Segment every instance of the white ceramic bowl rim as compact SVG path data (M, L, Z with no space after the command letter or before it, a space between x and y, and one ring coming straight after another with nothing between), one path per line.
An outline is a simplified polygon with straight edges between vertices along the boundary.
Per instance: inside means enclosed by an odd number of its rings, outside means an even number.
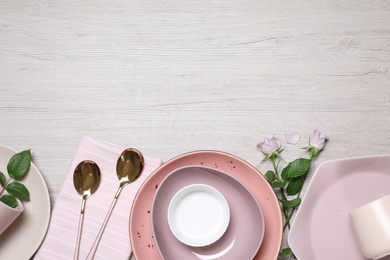
M207 246L215 242L222 237L228 227L230 219L230 212L228 203L223 195L218 190L211 186L203 184L192 184L181 189L175 194L170 203L168 209L168 223L171 230L174 235L178 240L187 245L197 247Z

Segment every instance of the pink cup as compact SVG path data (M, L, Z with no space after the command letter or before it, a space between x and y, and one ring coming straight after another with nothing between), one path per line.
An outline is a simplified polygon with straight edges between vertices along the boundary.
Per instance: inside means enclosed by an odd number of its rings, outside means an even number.
M8 228L17 217L21 214L24 209L23 205L18 199L18 206L15 208L10 207L2 202L0 202L0 235Z

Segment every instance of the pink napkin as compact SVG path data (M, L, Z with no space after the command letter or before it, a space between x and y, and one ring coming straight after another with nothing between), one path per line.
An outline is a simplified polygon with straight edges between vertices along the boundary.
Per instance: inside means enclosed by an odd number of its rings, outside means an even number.
M81 140L68 173L57 198L52 214L48 232L40 248L37 252L34 259L73 259L77 236L80 213L82 198L76 191L73 184L73 172L78 163L84 160L91 160L98 164L101 172L101 181L97 192L87 199L80 249L80 259L85 259L102 224L116 192L119 186L119 182L116 175L116 162L121 152L128 147L122 147L110 144L84 135ZM124 188L118 200L115 208L107 225L94 259L129 259L131 254L129 234L129 218L131 206L136 193L143 182L156 168L163 163L160 159L148 157L144 155L145 165L142 175L133 183Z

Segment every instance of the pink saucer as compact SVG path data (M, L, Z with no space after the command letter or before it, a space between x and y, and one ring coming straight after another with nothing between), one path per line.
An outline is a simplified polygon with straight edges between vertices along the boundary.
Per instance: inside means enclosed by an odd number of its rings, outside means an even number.
M263 241L254 259L258 260L261 259L268 260L277 258L281 244L282 238L282 217L277 198L273 190L263 176L252 166L243 160L235 156L219 151L197 151L185 154L172 159L161 166L152 173L144 183L139 190L132 206L129 223L131 245L136 259L162 259L156 244L151 225L151 213L152 205L157 189L164 178L173 171L181 167L194 165L199 166L206 166L220 170L235 178L248 188L256 199L262 210L265 226L265 231Z
M390 189L390 155L383 155L377 156L333 160L322 163L315 172L300 206L290 230L288 239L289 244L297 258L301 260L312 260L345 259L362 260L366 259L360 251L357 240L353 232L352 223L348 214L357 208L389 193ZM390 257L382 259L390 259Z
M217 260L228 259L253 259L257 252L263 239L264 229L264 224L262 212L257 202L248 189L234 178L218 170L207 167L193 166L188 166L174 171L165 178L158 189L152 208L152 228L154 232L154 237L163 259L184 259L188 260L205 259L213 259ZM229 205L230 211L230 222L228 228L223 236L217 241L209 246L201 247L193 247L185 245L175 238L171 231L168 223L167 214L169 204L172 199L179 190L191 184L202 184L211 186L220 192L226 199Z

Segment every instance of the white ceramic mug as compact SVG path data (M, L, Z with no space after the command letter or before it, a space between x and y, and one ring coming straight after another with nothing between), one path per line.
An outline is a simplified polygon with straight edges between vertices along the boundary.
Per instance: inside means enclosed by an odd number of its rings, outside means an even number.
M390 254L390 194L389 194L362 206L354 210L349 214L353 229L362 253L366 257L372 259L380 259Z

